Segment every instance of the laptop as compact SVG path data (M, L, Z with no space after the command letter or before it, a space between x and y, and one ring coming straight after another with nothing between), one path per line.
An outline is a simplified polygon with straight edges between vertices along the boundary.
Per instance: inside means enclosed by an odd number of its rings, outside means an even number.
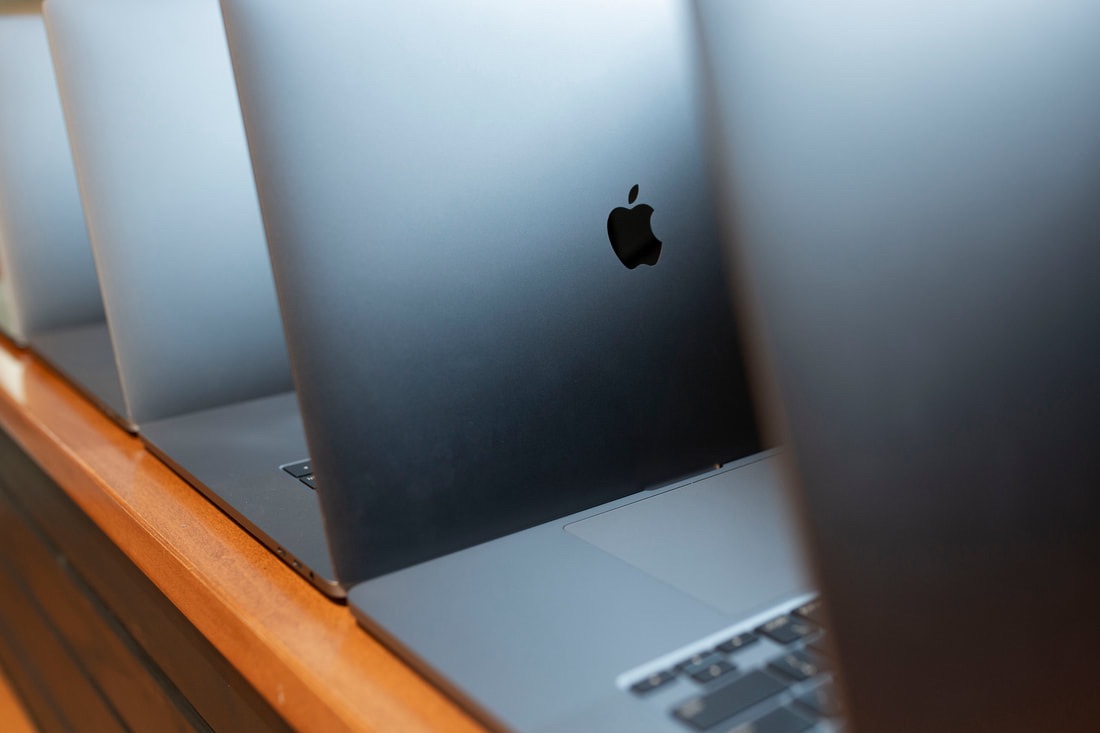
M39 3L0 3L0 328L16 345L29 346L116 421L132 429L127 420L84 220Z
M440 2L361 3L225 0L223 9L293 367L335 567L358 621L493 726L533 731L696 730L724 721L837 729L796 698L816 696L827 680L816 603L781 486L775 451L762 450L749 395L706 173L690 9L681 3L490 2L463 8ZM734 681L721 701L701 697Z
M168 4L118 0L48 0L44 8L88 223L129 415L147 447L325 594L343 595L333 575L289 369L246 145L218 7L215 0L176 0Z
M1100 644L1094 613L1100 605L1100 450L1100 76L1100 5L1072 0L1040 2L731 2L698 0L712 88L713 125L728 231L736 252L742 292L751 287L764 375L772 385L774 424L786 428L822 591L827 599L855 731L1094 731L1100 729L1095 666Z

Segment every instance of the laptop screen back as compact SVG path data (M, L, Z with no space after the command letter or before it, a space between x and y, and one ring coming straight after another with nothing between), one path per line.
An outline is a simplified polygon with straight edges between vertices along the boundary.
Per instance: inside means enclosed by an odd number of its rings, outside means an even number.
M7 314L3 329L19 341L44 331L102 321L103 310L45 30L36 3L8 3L0 5L0 230L0 306Z
M86 213L124 392L132 419L139 423L291 390L292 386L252 174L217 0L175 0L167 4L116 0L48 0L44 8Z
M1095 730L1100 714L1090 668L1100 649L1093 613L1100 602L1100 450L1100 106L1100 6L1086 2L806 2L739 3L704 0L699 3L714 89L729 228L760 316L758 325L797 464L822 587L830 604L856 731Z
M702 157L689 16L680 3L490 2L460 8L444 2L373 3L319 2L228 0L223 5L299 393L338 576L349 582L365 579L576 511L750 453L757 445ZM647 208L660 251L645 232Z

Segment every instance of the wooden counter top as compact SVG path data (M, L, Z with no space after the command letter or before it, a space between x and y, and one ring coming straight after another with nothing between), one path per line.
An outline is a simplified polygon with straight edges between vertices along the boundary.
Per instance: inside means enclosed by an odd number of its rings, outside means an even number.
M142 447L140 441L117 427L36 358L0 342L0 426L245 679L292 728L302 731L475 731L483 729L462 710L355 624L347 606L330 601L272 556L270 552Z

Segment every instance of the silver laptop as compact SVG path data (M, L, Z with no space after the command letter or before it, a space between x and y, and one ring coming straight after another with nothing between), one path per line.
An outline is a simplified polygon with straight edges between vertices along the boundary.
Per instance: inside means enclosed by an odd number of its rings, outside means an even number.
M129 416L148 447L316 586L331 595L344 593L334 580L289 371L253 181L217 0L174 0L165 4L122 0L48 0L44 10Z
M114 419L128 425L91 253L39 3L0 3L0 329L17 344L31 347Z
M1094 616L1100 602L1100 108L1100 4L1078 0L882 2L783 0L753 3L700 0L698 7L714 92L716 146L729 229L745 284L752 287L763 351L790 438L813 538L813 558L828 602L856 731L1100 731L1100 699L1094 694L1100 639Z
M772 454L760 452L704 168L690 13L682 3L489 2L470 7L438 2L375 3L224 0L223 7L283 315L336 569L357 618L490 724L534 731L688 730L758 714L828 732L833 724L787 705L812 690L800 681L824 662L808 645L820 641L813 603ZM698 696L733 681L721 704L702 705Z

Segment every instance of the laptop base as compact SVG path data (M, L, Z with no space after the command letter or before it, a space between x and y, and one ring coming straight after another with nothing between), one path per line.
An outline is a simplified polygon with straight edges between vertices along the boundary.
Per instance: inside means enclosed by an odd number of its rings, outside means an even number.
M48 331L32 336L29 345L46 363L70 382L115 422L129 432L135 433L138 429L128 418L109 333L105 322Z
M286 393L144 424L141 433L145 446L325 595L341 599L347 592L336 580L326 544L320 508L315 492L281 469L280 465L305 457L307 450L294 393Z

